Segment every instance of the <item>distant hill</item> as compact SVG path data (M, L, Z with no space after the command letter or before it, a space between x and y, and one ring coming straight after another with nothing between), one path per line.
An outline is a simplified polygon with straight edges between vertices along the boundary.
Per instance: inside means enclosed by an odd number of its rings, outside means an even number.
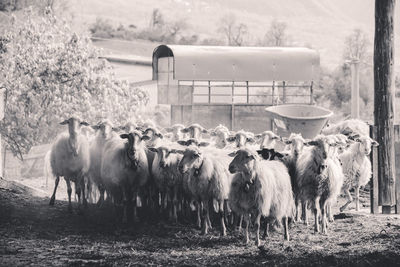
M263 37L272 19L275 18L288 24L288 33L296 46L310 45L320 51L322 65L329 67L334 67L341 62L344 39L355 28L360 28L367 32L370 38L370 49L373 50L374 20L374 0L245 0L120 0L91 0L79 1L75 0L71 4L70 10L74 12L74 16L79 25L86 27L95 21L97 17L108 19L113 23L117 25L121 23L125 25L133 24L139 27L144 27L148 25L151 13L154 8L159 8L166 18L171 20L185 19L189 25L188 32L197 34L203 37L219 37L217 30L220 24L221 17L228 13L235 14L239 22L243 22L249 26L251 37L255 40ZM400 27L396 27L396 47L400 47ZM396 24L400 26L400 4L396 8ZM400 52L396 52L396 61L400 63ZM398 72L400 64L396 64Z

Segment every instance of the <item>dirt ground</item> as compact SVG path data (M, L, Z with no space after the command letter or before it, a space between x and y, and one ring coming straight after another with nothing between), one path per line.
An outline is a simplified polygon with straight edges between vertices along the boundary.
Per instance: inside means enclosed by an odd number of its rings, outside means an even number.
M385 266L400 265L400 216L369 215L367 208L358 214L351 210L347 213L337 214L335 222L330 224L327 235L314 234L312 223L309 227L302 224L291 225L291 241L284 241L282 232L276 232L258 249L254 244L254 234L251 235L252 241L248 246L243 243L243 237L229 230L228 237L220 237L217 224L209 234L203 237L193 225L178 225L163 223L138 223L127 226L116 224L112 207L106 206L101 208L91 205L81 214L77 213L76 204L72 214L67 213L67 202L58 200L53 208L48 205L49 197L37 197L30 189L0 179L0 266L24 266L28 265L39 266L107 266L154 265L261 265L306 266L320 265L327 266L369 266L380 265ZM368 206L367 194L363 193L363 205Z

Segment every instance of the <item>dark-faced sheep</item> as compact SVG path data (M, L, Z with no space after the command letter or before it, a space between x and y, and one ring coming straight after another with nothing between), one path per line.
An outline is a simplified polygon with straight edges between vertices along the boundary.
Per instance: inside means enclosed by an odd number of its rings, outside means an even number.
M67 189L69 205L67 210L72 211L71 196L72 190L70 181L76 182L75 183L77 190L79 205L82 192L82 201L85 206L86 204L85 191L85 178L89 170L90 164L89 143L85 136L80 133L80 129L81 125L89 125L85 122L76 117L72 117L60 123L62 125L68 125L68 133L64 133L60 134L53 145L52 145L50 157L50 163L53 175L56 177L54 190L49 204L54 205L56 193L60 177L63 176L67 184Z
M128 134L122 134L118 137L113 138L107 142L104 147L101 168L101 178L108 193L110 193L116 206L123 206L123 214L122 221L127 222L129 213L128 210L130 210L132 206L132 201L137 199L137 193L140 187L147 183L149 173L148 162L144 143L143 141L150 138L147 136L142 136L141 132L135 131ZM137 218L136 205L133 206L135 221Z
M248 149L242 149L230 154L235 157L229 165L229 171L235 174L232 181L229 197L229 204L233 211L244 216L246 223L246 244L249 240L248 232L249 218L249 214L254 215L256 228L256 246L260 245L259 233L261 215L273 220L283 221L284 229L284 238L289 241L288 222L288 218L292 217L294 209L294 202L290 179L287 169L281 161L269 161L261 160L257 153Z

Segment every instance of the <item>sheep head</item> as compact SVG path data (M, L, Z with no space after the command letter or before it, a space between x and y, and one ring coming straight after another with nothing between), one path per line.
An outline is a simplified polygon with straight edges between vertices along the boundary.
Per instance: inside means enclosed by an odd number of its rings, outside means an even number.
M237 132L236 131L235 135L230 137L226 139L229 142L235 142L237 148L241 148L245 146L248 143L254 143L255 141L254 135L251 133L241 130Z
M188 148L183 152L183 157L180 162L178 167L180 172L183 174L187 173L189 170L193 169L195 173L197 172L198 175L200 169L201 169L203 162L203 155L201 151L198 147L192 146Z
M62 125L68 124L69 136L69 144L71 147L73 154L73 155L77 156L78 154L79 148L79 144L77 136L78 135L80 134L80 129L82 125L86 126L90 125L86 122L77 117L72 117L68 119L67 119L60 123Z
M243 173L252 176L251 174L253 174L255 169L256 169L257 159L259 159L257 153L248 149L241 149L239 150L231 153L228 155L235 158L232 161L229 165L229 169L230 173Z
M260 145L260 149L266 148L269 149L273 149L275 144L276 140L280 140L280 137L271 131L265 131L255 136L256 139L261 140Z
M302 136L301 133L295 134L297 133L291 133L291 134L288 139L283 139L283 142L291 147L291 153L294 155L298 155L302 152L305 142L306 142Z
M354 140L357 144L357 148L358 148L360 154L362 154L369 155L371 151L371 147L374 146L376 146L375 147L379 145L377 141L374 140L368 136L366 136L362 135L364 136L359 136L354 138Z
M139 155L138 150L142 149L143 145L142 141L145 141L151 139L147 136L142 136L142 134L138 131L133 131L133 132L126 134L122 134L119 136L123 139L128 139L128 141L125 146L126 154L130 162L130 165L135 169L136 169L139 161Z
M113 127L110 121L108 120L103 120L96 125L92 126L92 128L98 131L100 131L99 132L105 140L111 138L113 130Z
M202 127L201 125L197 124L193 124L188 127L181 130L182 133L187 133L190 135L190 139L191 138L199 139L200 138L202 133L208 133L208 130Z

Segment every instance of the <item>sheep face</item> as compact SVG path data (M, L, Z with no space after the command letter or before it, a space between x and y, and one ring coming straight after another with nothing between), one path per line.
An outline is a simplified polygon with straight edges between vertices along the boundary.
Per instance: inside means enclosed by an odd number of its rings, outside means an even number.
M208 131L198 124L192 124L192 125L188 127L181 130L182 133L189 133L191 139L192 138L198 139L200 138L202 133L208 133Z
M275 142L275 141L280 139L280 137L275 134L271 131L266 131L262 133L257 135L256 138L260 138L261 140L260 149L261 149L265 148L270 149L274 148Z
M324 136L316 136L318 137L314 140L306 143L308 145L314 146L317 147L318 151L319 151L321 156L323 157L321 158L325 160L327 159L330 147L330 143L328 139Z
M98 130L102 137L106 140L110 138L112 134L113 128L110 122L106 121L104 121L98 124L99 125L92 126L93 129Z
M157 146L160 139L163 139L163 135L155 128L151 127L149 128L147 128L143 133L144 136L148 136L149 138L147 142L146 143L148 147L153 147Z
M88 126L89 125L87 122L83 121L76 117L72 117L60 123L62 125L68 124L69 136L70 134L69 143L73 153L76 157L78 155L79 147L79 143L77 137L77 136L80 132L80 129L82 125Z
M180 162L178 167L180 172L183 174L187 173L190 169L200 169L201 166L203 161L203 156L201 151L196 147L192 147L186 149L183 154L183 157Z
M229 142L235 142L235 146L238 148L244 147L247 143L251 143L255 142L254 138L243 131L240 131L236 133L235 136L227 138L226 140Z
M242 149L228 155L233 156L235 157L229 165L229 170L231 174L236 173L238 172L246 174L252 174L255 169L256 161L258 157L255 153L247 149Z
M378 146L378 143L374 140L367 136L361 136L355 140L358 144L359 153L362 154L369 155L371 151L371 146Z
M128 139L128 141L126 144L126 151L128 159L130 160L133 167L136 168L138 164L139 160L139 155L138 150L143 148L142 147L142 141L146 141L150 138L147 136L142 136L140 132L138 131L134 131L134 132L127 134L121 134L120 137L124 139Z
M294 155L298 155L302 152L305 142L304 138L299 134L292 133L288 139L284 140L284 143L288 145L290 145L291 153Z

